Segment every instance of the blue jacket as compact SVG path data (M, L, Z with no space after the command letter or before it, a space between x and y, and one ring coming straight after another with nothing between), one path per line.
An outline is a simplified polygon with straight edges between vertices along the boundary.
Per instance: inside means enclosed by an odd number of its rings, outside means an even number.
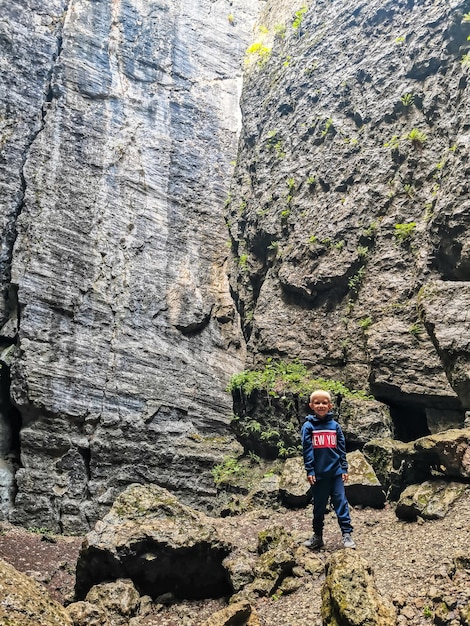
M314 475L318 478L340 475L348 472L348 465L346 457L346 444L344 435L340 426L334 419L333 413L329 412L323 420L314 415L307 415L301 433L304 463L307 475Z

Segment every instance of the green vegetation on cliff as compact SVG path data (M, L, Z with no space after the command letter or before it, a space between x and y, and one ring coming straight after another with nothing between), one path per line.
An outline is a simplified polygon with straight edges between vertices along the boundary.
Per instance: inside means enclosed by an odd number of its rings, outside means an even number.
M281 396L287 393L302 395L307 395L317 388L325 389L333 394L348 397L352 396L366 399L371 398L363 391L350 389L340 381L313 377L302 363L295 361L289 363L268 358L263 369L257 370L245 370L233 376L226 391L233 392L237 390L248 396L255 390L265 391L272 396Z

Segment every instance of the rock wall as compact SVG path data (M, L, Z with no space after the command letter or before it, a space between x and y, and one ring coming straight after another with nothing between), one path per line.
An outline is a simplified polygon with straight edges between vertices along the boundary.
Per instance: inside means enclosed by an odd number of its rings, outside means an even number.
M2 283L0 357L1 514L18 523L81 533L108 509L118 493L130 482L154 482L177 493L187 503L209 510L215 494L210 468L238 446L228 428L232 407L225 388L231 374L266 358L299 359L313 372L368 391L390 406L397 434L408 440L445 425L462 426L469 403L468 293L470 288L469 189L469 43L468 0L375 1L199 0L190 4L171 0L0 0L0 152L1 218L0 279ZM248 58L240 110L244 56Z
M329 2L318 0L310 3L282 28L267 19L245 83L242 102L243 128L228 217L234 256L230 280L242 316L249 363L258 366L268 356L290 360L296 357L317 375L339 379L354 388L365 389L390 406L399 437L409 440L430 432L429 424L462 424L469 405L470 369L468 303L470 284L470 198L469 191L470 101L469 94L470 2L462 1Z
M206 506L215 493L210 468L233 448L233 439L227 432L232 402L225 389L231 374L244 368L244 347L226 273L228 250L223 214L240 127L239 99L244 56L258 12L258 3L246 0L201 0L190 3L160 0L1 1L1 164L3 245L1 258L2 282L6 298L2 306L3 369L11 369L11 396L15 404L3 419L20 443L7 451L16 466L14 503L9 515L14 522L80 533L105 512L119 491L130 482L155 482L180 493L184 500Z

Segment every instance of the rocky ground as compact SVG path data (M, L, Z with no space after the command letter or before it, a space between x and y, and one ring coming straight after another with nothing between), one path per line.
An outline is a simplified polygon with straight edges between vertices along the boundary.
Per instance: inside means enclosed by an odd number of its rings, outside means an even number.
M454 626L468 623L458 618L460 608L470 602L470 489L466 490L445 519L413 523L398 521L390 505L381 510L367 509L352 509L357 550L372 566L378 588L382 594L393 601L398 610L397 624L410 625L448 624ZM52 536L39 530L26 531L2 522L0 529L0 556L44 585L54 598L65 604L73 598L74 569L82 539L77 537ZM256 608L262 626L321 625L320 611L322 575L302 579L300 588L288 595L257 599ZM310 535L310 510L281 510L274 512L265 510L247 513L241 516L217 520L217 525L223 534L228 533L233 543L255 549L258 532L271 525L282 525L301 541ZM181 602L168 607L155 606L152 613L141 620L142 626L196 626L225 605L223 599L196 602ZM325 548L318 553L324 563L334 551L341 549L340 536L334 515L330 513L327 517L325 531ZM455 558L467 568L455 568Z

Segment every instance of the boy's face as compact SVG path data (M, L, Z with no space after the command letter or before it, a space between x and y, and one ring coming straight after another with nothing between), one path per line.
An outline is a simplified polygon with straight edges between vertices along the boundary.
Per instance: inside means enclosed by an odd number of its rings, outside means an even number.
M332 404L327 396L315 396L310 403L309 406L318 417L321 418L325 417L328 412L332 409Z

